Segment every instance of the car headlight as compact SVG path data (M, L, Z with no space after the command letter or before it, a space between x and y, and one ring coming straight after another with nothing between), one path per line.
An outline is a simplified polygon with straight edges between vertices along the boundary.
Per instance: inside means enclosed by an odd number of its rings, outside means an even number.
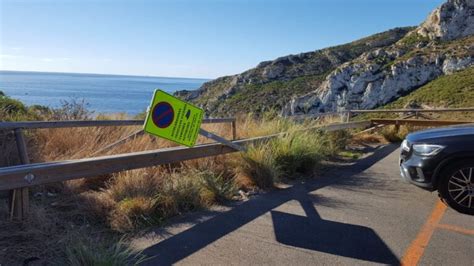
M445 146L440 145L428 144L414 144L413 147L414 152L422 156L433 156L439 153Z
M408 144L408 142L405 138L405 141L404 139L401 145L401 149L406 151L409 152L410 150L410 148Z

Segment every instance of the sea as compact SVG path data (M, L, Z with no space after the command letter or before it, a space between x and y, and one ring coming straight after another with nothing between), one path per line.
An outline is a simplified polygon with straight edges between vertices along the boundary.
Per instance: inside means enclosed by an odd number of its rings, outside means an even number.
M100 114L125 113L132 116L145 111L150 102L155 89L160 89L168 93L172 93L178 90L193 90L199 88L207 79L140 76L110 75L98 74L62 73L9 71L0 71L0 90L10 97L21 101L27 105L42 105L55 108L60 106L65 101L70 101L75 100L80 101L84 100L89 110L94 112L95 115Z

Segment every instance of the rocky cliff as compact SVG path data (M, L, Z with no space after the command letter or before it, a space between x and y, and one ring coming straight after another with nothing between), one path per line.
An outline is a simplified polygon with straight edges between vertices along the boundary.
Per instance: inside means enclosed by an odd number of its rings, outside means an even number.
M450 0L432 12L427 19L416 31L420 35L434 39L438 38L442 40L451 40L467 36L474 34L474 1L470 0Z
M178 95L203 107L209 115L227 115L244 112L261 112L271 109L276 109L284 115L327 112L348 109L370 109L386 104L436 78L472 66L474 62L474 0L450 0L431 13L427 20L417 28L398 28L374 35L348 44L296 55L285 56L272 61L262 62L255 68L238 75L219 78L204 84L199 90L191 92L179 92Z

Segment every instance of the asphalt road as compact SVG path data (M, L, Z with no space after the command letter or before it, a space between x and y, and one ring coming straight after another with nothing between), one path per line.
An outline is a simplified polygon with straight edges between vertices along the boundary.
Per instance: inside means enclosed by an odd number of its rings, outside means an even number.
M155 256L148 261L149 265L167 265L176 263L185 265L212 264L252 265L256 264L289 265L379 264L430 265L474 265L474 217L460 214L445 207L438 199L437 194L425 191L403 182L399 177L397 146L389 145L378 149L371 155L352 165L338 167L317 178L296 184L292 187L264 194L242 203L205 212L196 213L173 221L170 225L136 238L133 243L137 248L145 248L145 254Z

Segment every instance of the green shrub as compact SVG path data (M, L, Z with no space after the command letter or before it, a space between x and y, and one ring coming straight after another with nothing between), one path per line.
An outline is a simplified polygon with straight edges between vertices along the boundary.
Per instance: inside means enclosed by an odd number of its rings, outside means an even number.
M125 246L125 245L121 240L110 247L99 246L94 242L74 239L76 240L71 241L66 250L66 256L69 265L76 266L90 265L91 266L105 266L138 265L146 260L144 255L133 251Z
M237 192L237 188L234 179L226 179L222 173L217 174L210 171L205 171L200 173L200 177L205 188L211 192L217 202L223 202L231 199Z
M27 113L27 109L23 103L17 100L16 100L4 95L2 91L2 93L0 96L0 114L12 116L13 115L24 115Z
M280 167L276 163L272 154L271 146L263 144L264 145L260 145L250 146L247 151L241 154L242 159L237 166L237 173L244 176L248 178L257 186L261 188L269 188L273 187L275 181L279 178L280 174Z
M326 133L326 135L328 142L328 146L326 146L326 150L329 156L330 155L335 155L345 148L347 145L351 137L350 133L344 130L337 130L339 131L334 131Z
M61 107L53 109L51 115L53 120L87 120L91 118L93 111L88 110L89 104L83 99L79 99L73 98L69 101L63 100L61 102Z
M269 188L273 186L275 182L283 178L294 179L302 175L311 174L318 166L320 161L329 155L334 153L335 148L330 145L331 142L328 134L308 131L303 131L296 129L280 137L260 145L252 146L244 153L242 153L242 162L236 167L239 174L247 176L260 188ZM337 138L334 139L335 142L343 137L347 138L346 133L336 133Z
M410 33L406 35L399 41L400 43L408 48L409 47L413 48L416 45L420 43L426 43L430 41L429 37L425 37L417 33Z
M155 215L155 199L146 197L135 197L131 198L126 198L118 202L115 207L111 213L111 223L112 227L117 229L120 231L125 231L148 226L155 224L159 224L163 218L159 216Z
M164 176L162 186L158 192L155 199L157 212L163 217L169 217L184 212L196 210L206 206L210 203L210 199L207 198L201 182L199 179L199 172L191 169L180 169L183 171L177 171L173 172L168 176Z
M292 132L280 138L271 141L272 151L275 163L279 168L281 176L287 178L293 179L297 177L295 174L308 174L314 171L315 167L317 166L324 155L323 148L324 144L324 140L319 136L313 132L298 132Z
M39 120L43 120L51 113L49 108L44 106L36 105L29 107L25 106L21 101L10 98L1 91L0 92L0 121L18 121Z
M153 225L160 225L164 219L186 212L193 211L208 206L214 202L214 194L204 186L202 179L204 174L199 170L183 167L174 170L171 172L158 168L149 168L127 171L115 175L104 190L94 194L88 199L90 207L100 214L102 211L102 216L106 216L111 228L120 232L125 232ZM220 187L216 185L221 191L222 195L226 195L226 190L230 191L229 184L224 183ZM103 205L98 209L96 205Z
M394 125L390 125L392 126L387 126L382 129L381 132L382 135L387 141L392 142L401 142L411 130L409 128L405 126L401 126L398 128Z
M28 107L28 113L34 114L35 115L39 117L50 117L52 114L52 109L46 106L40 105L33 105Z

